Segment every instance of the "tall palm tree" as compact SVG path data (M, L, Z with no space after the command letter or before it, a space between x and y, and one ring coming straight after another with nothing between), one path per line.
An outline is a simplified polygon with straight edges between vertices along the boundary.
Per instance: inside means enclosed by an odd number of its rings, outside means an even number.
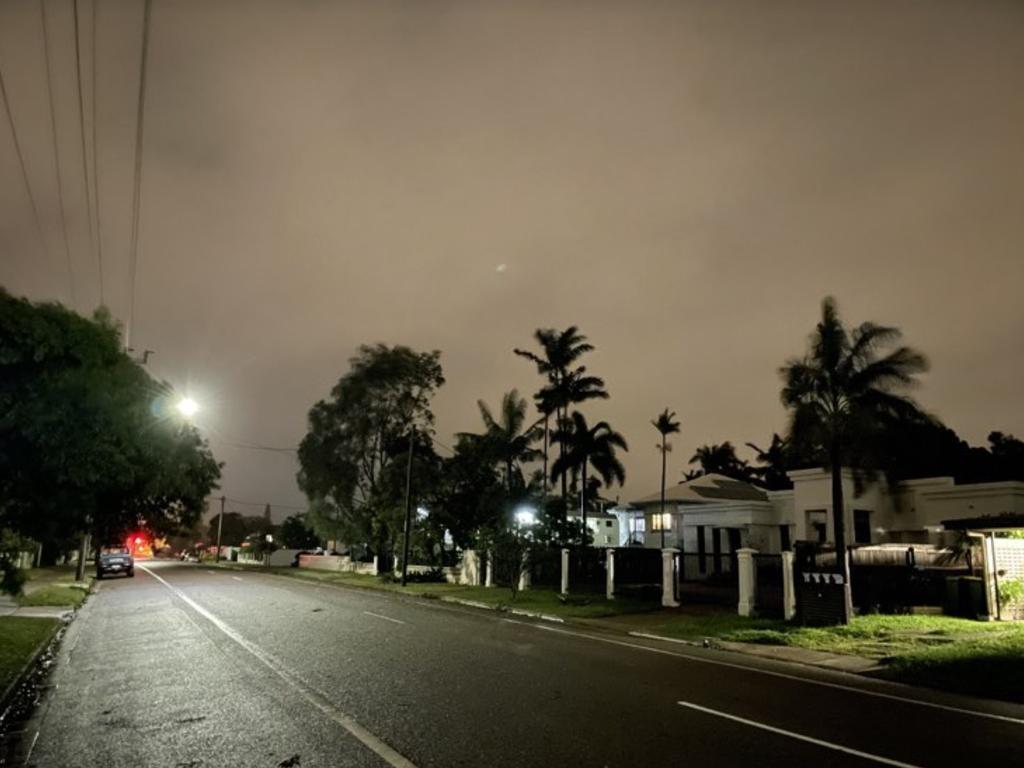
M662 460L661 465L660 523L661 535L661 549L665 548L665 525L664 527L667 453L671 451L671 445L667 441L667 435L681 432L679 421L674 421L676 414L667 408L651 423L660 434L661 440L659 448Z
M503 395L498 419L483 400L478 400L478 406L485 429L484 433L475 437L483 441L503 468L507 493L511 500L515 490L514 478L518 475L522 464L540 458L540 451L532 447L540 436L540 427L536 424L526 425L528 407L527 400L521 397L515 388ZM470 435L460 435L460 437L470 437Z
M623 485L626 471L617 456L617 448L628 452L628 447L622 435L614 431L606 421L601 421L591 427L581 413L574 411L556 433L556 438L566 449L555 461L552 468L552 478L566 478L571 472L579 472L581 477L580 490L580 512L585 532L587 523L586 490L588 486L587 476L590 466L600 476L606 486L616 482Z
M728 440L721 444L704 445L698 448L689 460L689 464L699 464L703 474L719 474L742 480L749 480L750 470L746 463L737 457L734 446Z
M548 379L548 384L535 397L544 421L544 465L545 487L548 474L550 419L554 415L556 428L561 430L569 405L583 400L572 400L567 391L572 385L571 381L574 376L580 379L592 379L596 384L576 382L577 390L595 387L603 390L604 383L599 379L583 376L585 368L572 369L581 356L595 349L575 325L561 331L554 329L536 329L534 336L540 347L540 353L515 348L515 354L534 362L539 373ZM562 498L565 499L567 492L566 477L562 478ZM564 446L559 445L560 456L564 454Z
M857 468L871 467L870 450L895 422L927 418L903 391L917 383L915 375L927 370L926 357L907 346L898 346L882 355L881 347L896 345L902 335L898 329L866 322L849 331L842 325L833 297L827 297L822 304L822 317L810 339L810 349L804 357L791 359L779 370L784 382L781 394L782 403L790 410L790 441L819 458L830 472L835 545L845 591L844 624L852 614L852 608L846 539L842 471L844 464Z

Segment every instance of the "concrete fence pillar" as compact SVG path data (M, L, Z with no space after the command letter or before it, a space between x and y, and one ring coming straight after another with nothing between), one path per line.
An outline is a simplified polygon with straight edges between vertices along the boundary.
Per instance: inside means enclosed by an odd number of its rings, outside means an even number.
M785 621L793 620L796 614L795 569L795 557L793 551L783 551L781 554L782 564L783 596L783 610Z
M664 548L662 551L662 559L663 563L662 574L662 607L678 607L679 603L676 599L676 585L677 581L676 560L679 550L675 548Z
M606 598L610 600L614 599L615 569L615 548L606 548Z
M562 548L561 553L561 594L569 594L569 564L570 550L567 548Z
M480 560L479 553L475 550L468 549L464 551L460 571L459 580L461 584L473 586L479 586L482 582L480 571Z
M485 581L484 586L490 588L494 586L494 558L493 551L488 551L486 554L486 562Z
M520 572L518 588L519 591L525 591L530 589L532 581L532 576L529 561L529 552L523 554L523 558L520 567Z
M754 614L756 606L756 593L757 589L755 565L754 560L757 550L746 548L736 549L738 574L737 574L739 598L738 603L738 615L748 617Z
M379 573L379 565L378 554L373 556L372 564L373 572L375 575Z

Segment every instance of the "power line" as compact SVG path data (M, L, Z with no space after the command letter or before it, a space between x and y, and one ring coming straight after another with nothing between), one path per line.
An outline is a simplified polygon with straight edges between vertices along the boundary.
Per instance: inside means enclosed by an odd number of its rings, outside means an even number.
M24 157L13 116L1 68L0 69L0 96L3 100L5 111L10 128L16 154L18 158L23 180L32 210L34 220L42 249L45 255L47 250L45 237L37 204L31 186Z
M55 105L52 84L46 6L45 0L40 0L40 19L43 37L45 70L50 110L50 121L52 144L55 157L58 203L61 221L64 247L68 270L72 306L76 306L74 274L70 251L69 240L61 179L61 166L56 127Z
M125 329L125 346L131 348L131 336L135 310L135 294L138 246L144 128L145 97L147 74L147 66L152 0L145 0L144 10L140 66L139 90L137 108L136 138L135 142L133 207L132 214L129 259L129 309Z
M75 62L80 133L82 162L86 199L86 206L89 234L90 247L96 248L93 228L92 201L86 144L82 73L81 60L78 0L72 0L72 8L74 24L75 49ZM103 303L102 259L99 263L100 295L100 303Z
M92 91L91 106L93 180L93 195L96 245L99 268L100 303L105 305L104 292L102 229L101 225L98 171L97 112L98 89L97 68L97 16L96 11L98 0L92 0L91 7L91 75Z

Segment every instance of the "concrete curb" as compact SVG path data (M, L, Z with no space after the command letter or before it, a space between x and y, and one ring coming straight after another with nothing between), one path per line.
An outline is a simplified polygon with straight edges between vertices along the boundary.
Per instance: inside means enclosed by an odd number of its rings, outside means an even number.
M836 654L810 650L787 646L768 646L748 643L732 642L709 638L699 641L693 641L647 633L631 631L627 634L634 637L695 647L708 648L743 654L786 664L809 667L866 676L870 676L884 667L875 661L848 654ZM779 653L784 649L787 653Z
M492 605L476 601L451 597L441 596L439 601L456 604L479 609L500 612L556 623L565 624L565 619L553 615L513 608L501 605Z

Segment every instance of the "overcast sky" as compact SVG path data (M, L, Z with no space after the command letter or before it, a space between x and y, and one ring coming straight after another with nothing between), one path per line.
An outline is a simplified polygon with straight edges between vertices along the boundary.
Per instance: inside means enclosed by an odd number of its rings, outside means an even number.
M587 366L606 379L612 398L586 411L611 422L630 442L624 499L655 491L661 469L650 419L667 405L680 414L670 477L676 477L697 444L763 442L785 426L776 368L802 350L825 294L835 294L846 320L896 324L933 362L919 401L973 443L995 428L1024 434L1024 4L1009 1L603 2L402 2L155 0L150 38L134 345L155 350L150 369L203 403L202 424L225 467L223 487L228 497L301 506L292 454L239 449L226 443L296 446L312 402L326 395L358 344L377 341L442 351L447 383L435 399L439 440L478 426L477 397L494 403L512 386L531 394L540 380L511 348L530 344L533 329L578 324L597 347ZM38 3L7 0L0 4L0 64L45 232L40 243L6 119L0 112L0 282L14 293L72 303L61 229ZM98 0L97 135L104 300L120 319L128 312L128 251L142 2ZM77 310L90 313L100 301L99 263L89 241L69 0L47 0L57 135ZM91 0L80 0L86 143L91 152Z

